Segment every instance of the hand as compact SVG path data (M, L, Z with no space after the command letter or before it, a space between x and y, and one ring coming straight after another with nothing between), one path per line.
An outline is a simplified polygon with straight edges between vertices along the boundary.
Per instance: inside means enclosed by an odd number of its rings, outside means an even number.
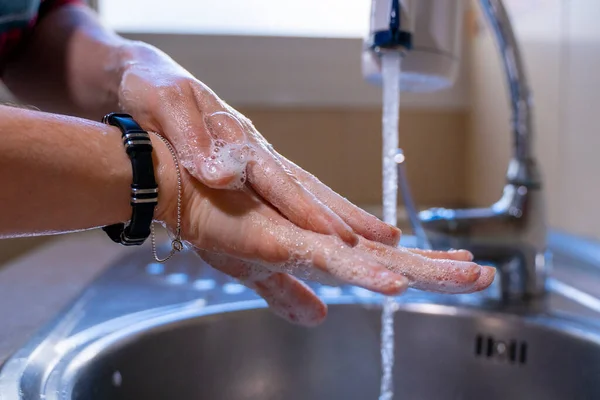
M241 190L249 186L268 204L276 209L291 222L302 228L324 234L334 234L350 245L356 245L361 237L390 245L396 245L401 234L397 228L390 226L355 206L323 184L317 179L276 152L256 129L249 120L224 102L205 85L163 53L148 45L138 44L125 47L123 58L129 60L122 69L120 86L118 91L119 103L124 111L130 113L145 129L160 132L166 136L176 148L182 164L191 175L208 187L218 189L227 188Z
M472 255L466 251L440 252L398 248L360 237L356 246L350 246L334 235L327 235L304 229L290 222L268 203L249 188L234 191L209 188L182 170L182 238L210 265L239 280L262 296L277 314L293 322L305 325L316 325L326 317L326 307L311 290L296 278L309 279L328 284L350 284L388 295L398 295L410 286L420 289L445 293L466 293L484 289L492 283L495 270L489 267L481 267L471 261ZM160 194L157 218L173 231L176 223L175 198L177 191L174 167L170 154L159 140L155 140L157 172Z

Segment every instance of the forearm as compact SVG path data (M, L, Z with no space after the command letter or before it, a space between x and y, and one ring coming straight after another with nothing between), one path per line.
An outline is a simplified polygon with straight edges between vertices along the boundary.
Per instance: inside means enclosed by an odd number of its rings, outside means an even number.
M0 180L2 187L0 194L0 237L64 232L101 226L127 220L130 216L129 194L132 177L131 164L123 148L120 131L114 127L80 119L15 108L0 106Z
M117 93L123 69L133 57L140 57L139 53L134 55L131 49L141 47L134 42L124 39L102 25L93 11L83 6L71 5L62 7L45 16L36 27L26 47L19 57L8 64L4 79L8 87L23 101L49 111L89 116L96 118L108 112L118 110Z

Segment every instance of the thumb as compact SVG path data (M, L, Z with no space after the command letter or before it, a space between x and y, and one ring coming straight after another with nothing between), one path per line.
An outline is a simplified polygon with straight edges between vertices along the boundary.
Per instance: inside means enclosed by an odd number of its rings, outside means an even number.
M216 189L240 189L245 182L247 161L252 156L250 147L246 142L246 138L242 126L233 115L225 112L218 111L209 115L202 113L194 102L180 102L175 111L170 107L163 109L159 117L159 122L163 131L171 141L177 150L181 163L192 176L207 186Z

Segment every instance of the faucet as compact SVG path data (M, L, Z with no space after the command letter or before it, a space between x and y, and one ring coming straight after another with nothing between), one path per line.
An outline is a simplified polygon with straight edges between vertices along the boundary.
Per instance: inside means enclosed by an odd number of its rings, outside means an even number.
M433 249L461 248L470 250L479 262L491 262L498 270L501 298L503 302L526 302L544 297L546 278L551 267L551 256L547 248L545 202L541 176L532 148L533 121L531 97L518 45L507 13L502 0L479 0L480 5L493 31L500 53L510 93L512 120L513 149L506 176L506 181L501 198L489 207L460 209L434 208L422 211L411 220L415 232L422 232ZM404 54L401 90L414 91L434 91L450 86L455 80L458 61L462 10L460 0L372 0L371 31L363 55L363 73L368 82L379 84L378 55L383 51L399 50ZM400 24L385 23L384 9L391 15L397 14L396 8L401 12ZM413 204L409 192L402 190L406 205ZM406 30L404 34L383 34L387 31ZM400 187L407 187L406 182L400 182ZM403 26L401 21L412 21ZM426 35L420 42L420 33ZM410 38L410 44L406 43L405 37ZM427 62L440 65L427 66ZM399 174L401 181L405 174Z

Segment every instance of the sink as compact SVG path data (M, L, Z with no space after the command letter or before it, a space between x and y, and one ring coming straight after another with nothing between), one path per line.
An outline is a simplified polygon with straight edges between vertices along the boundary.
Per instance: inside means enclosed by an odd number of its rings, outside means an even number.
M265 308L233 311L203 317L177 320L155 326L138 335L116 338L72 361L74 370L68 391L72 399L133 399L288 400L377 399L381 374L379 353L380 309L354 304L333 304L327 322L315 329L298 328L274 317ZM395 316L396 348L395 386L398 399L593 399L600 398L600 337L578 335L575 325L556 327L547 319L532 320L430 304L403 304Z
M333 287L309 284L329 305L329 317L319 328L305 328L292 325L271 314L254 293L209 267L191 253L183 253L164 264L149 263L145 247L126 256L96 280L74 302L4 363L0 371L0 400L34 399L59 400L93 399L296 400L378 399L381 373L379 344L382 296L354 287ZM554 245L555 262L546 298L526 306L500 304L497 299L497 284L480 293L461 295L440 295L411 290L397 298L399 308L395 314L396 364L394 370L395 399L528 399L600 399L600 269L598 263L599 246L582 245L557 236Z

